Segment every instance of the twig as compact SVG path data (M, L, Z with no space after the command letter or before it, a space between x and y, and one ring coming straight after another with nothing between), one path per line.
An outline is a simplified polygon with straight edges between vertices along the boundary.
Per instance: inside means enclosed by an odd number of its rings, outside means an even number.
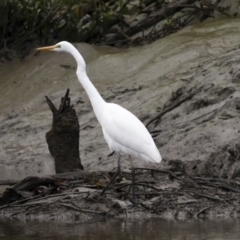
M198 218L201 218L198 216L202 213L206 213L205 212L215 206L208 206L210 207L206 207L202 209L197 213L196 214L195 216Z
M225 202L227 201L221 198L215 197L209 195L203 194L201 194L194 192L194 194L199 196L200 197L206 198L214 201Z
M223 189L226 190L238 193L240 193L240 190L227 186L218 186L218 187Z
M157 191L162 190L157 188L156 188L152 186L137 182L134 183L134 184L140 186L148 187L149 188L153 189ZM122 185L124 186L117 187L116 191L117 190L119 190L123 188L128 186L132 186L133 184L133 183L130 183L126 184Z
M198 91L200 91L203 86L202 86L200 87L184 98L173 104L171 104L173 105L162 110L163 111L158 114L158 115L151 119L146 123L146 127L148 127L151 123L160 118L167 113L175 108L176 108L186 101L191 99Z
M162 129L157 129L159 130L154 130L150 131L150 135L151 134L162 132Z
M8 207L11 207L17 204L29 201L35 199L33 200L40 198L45 195L49 194L50 192L54 190L54 187L50 187L50 188L40 194L33 196L16 201L9 204L10 203L1 206L0 209L0 210Z
M161 170L157 169L159 170L148 168L135 168L135 170L148 170L153 172L164 173L168 174L172 177L178 179L179 179L176 175L169 170Z
M18 201L12 202L14 203L6 204L0 207L0 210L8 207L11 207L19 203L25 202L31 200L39 198L43 195L41 194L31 197L22 199Z
M72 197L76 197L81 194L88 194L89 192L70 193L68 192L69 193L59 194L52 194L45 197L40 198L39 200L41 200L41 201L49 198L53 198L61 196L68 196L72 198ZM15 204L18 202L13 202L15 203L10 206L12 207L21 207L34 205L43 204L40 202L34 202L35 199L31 199L33 200L29 200L27 203L19 205ZM63 199L65 198L62 198L59 200ZM54 201L56 201L55 199Z

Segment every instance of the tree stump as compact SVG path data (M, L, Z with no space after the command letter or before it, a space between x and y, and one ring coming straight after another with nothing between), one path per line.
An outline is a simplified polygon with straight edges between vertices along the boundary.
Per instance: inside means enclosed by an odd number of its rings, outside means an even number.
M83 166L82 166L79 154L79 124L77 115L74 108L70 105L69 90L68 88L65 95L61 100L61 103L58 110L54 105L50 99L46 95L46 100L48 105L52 111L53 115L52 129L46 133L46 139L48 146L50 152L54 159L55 163L55 167L56 173L62 173L75 171L79 169L83 170Z

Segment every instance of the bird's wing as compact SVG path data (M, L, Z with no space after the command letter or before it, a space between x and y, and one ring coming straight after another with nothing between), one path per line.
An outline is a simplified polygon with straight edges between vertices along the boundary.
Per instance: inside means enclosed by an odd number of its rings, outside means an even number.
M127 110L116 104L108 104L108 106L104 112L102 120L102 127L104 132L109 136L111 140L140 153L146 153L146 149L153 145L155 148L155 143L154 143L150 134L146 128L143 124L137 117Z

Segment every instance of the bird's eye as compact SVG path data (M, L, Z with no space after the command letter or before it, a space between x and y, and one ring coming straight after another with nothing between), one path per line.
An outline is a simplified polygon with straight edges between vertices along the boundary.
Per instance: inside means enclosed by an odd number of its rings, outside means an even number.
M61 45L57 45L56 48L61 48Z

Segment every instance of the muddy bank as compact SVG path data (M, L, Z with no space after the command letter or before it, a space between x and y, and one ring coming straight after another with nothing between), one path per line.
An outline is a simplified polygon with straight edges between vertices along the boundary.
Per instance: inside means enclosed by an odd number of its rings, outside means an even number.
M149 120L155 117L164 109L164 105L173 103L186 96L193 90L202 86L201 90L190 99L164 115L159 123L154 123L149 126L150 131L159 130L158 135L154 137L164 159L163 165L171 160L181 160L188 164L205 162L227 145L236 141L238 134L238 109L233 105L238 99L238 69L239 19L227 20L199 24L193 27L189 27L178 33L147 46L126 50L118 50L106 47L100 48L94 47L84 44L76 44L87 61L87 70L90 78L106 100L120 104L134 113L146 124ZM52 117L45 100L44 96L48 95L55 103L64 93L65 89L70 88L72 101L79 117L80 127L80 156L84 167L88 170L111 170L116 164L116 156L106 157L110 152L103 138L101 129L93 113L88 98L76 78L74 60L67 54L50 53L34 56L35 52L25 60L8 63L1 70L0 95L1 100L0 129L0 165L3 170L0 175L10 178L23 174L53 174L53 160L49 153L45 139L45 133L51 129ZM135 159L134 166L145 166L146 164ZM123 168L129 168L128 162L123 159ZM201 170L197 164L195 172ZM65 68L60 65L67 65L71 68ZM181 95L172 94L177 92Z
M204 23L187 28L171 36L144 47L126 50L93 47L85 44L76 44L87 62L89 76L106 100L120 104L133 112L146 124L165 110L165 114L148 125L164 160L158 165L145 164L137 159L133 160L136 167L145 167L157 169L168 169L177 164L178 168L170 171L180 175L170 180L168 174L159 174L156 178L148 175L139 176L139 181L151 181L158 190L159 196L141 200L151 202L147 210L143 207L137 208L137 212L152 212L148 209L153 209L153 214L163 217L188 217L189 213L196 216L202 209L205 215L215 217L219 214L223 216L238 215L238 181L240 169L239 148L239 113L240 109L239 76L240 53L239 48L239 19L223 20ZM66 88L70 87L72 101L79 116L80 126L80 155L86 171L112 170L116 165L116 156L106 157L110 153L104 140L99 126L92 111L88 98L76 79L73 61L70 56L62 54L51 53L29 56L25 61L9 63L1 70L3 79L0 83L1 108L0 139L0 150L1 178L7 172L14 177L17 169L20 173L28 171L40 175L53 174L53 160L48 152L44 134L50 129L51 115L43 97L48 94L53 101L63 95ZM72 200L80 208L84 209L92 206L93 211L106 208L104 212L113 211L112 215L118 216L124 213L121 207L114 206L115 194L93 203L78 196L66 200L68 205ZM42 216L57 219L60 210L70 218L74 216L76 211L56 204L57 212L52 212L53 207L52 203L44 209L31 213L33 217ZM123 170L128 170L130 164L123 158ZM6 218L8 211L13 215L12 209L4 209ZM69 65L68 69L60 65ZM174 196L171 201L169 193ZM185 205L181 205L182 200Z

